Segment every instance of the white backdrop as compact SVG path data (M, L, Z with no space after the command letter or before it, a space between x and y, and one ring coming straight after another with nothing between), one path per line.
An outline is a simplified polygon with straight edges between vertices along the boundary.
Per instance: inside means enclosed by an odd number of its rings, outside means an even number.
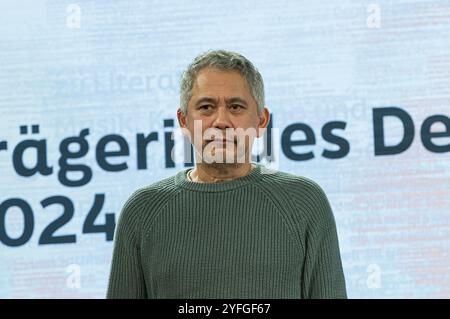
M280 134L272 141L279 150L278 169L309 177L318 182L327 194L335 215L349 298L450 298L450 5L449 1L272 1L77 1L13 0L0 3L0 298L105 298L112 250L112 232L123 204L134 189L174 174L185 167L179 162L172 168L166 157L167 144L164 136L177 128L178 84L180 73L196 55L210 49L225 49L240 52L256 65L265 80L266 102L272 114L272 125ZM144 153L137 143L144 136L152 140Z

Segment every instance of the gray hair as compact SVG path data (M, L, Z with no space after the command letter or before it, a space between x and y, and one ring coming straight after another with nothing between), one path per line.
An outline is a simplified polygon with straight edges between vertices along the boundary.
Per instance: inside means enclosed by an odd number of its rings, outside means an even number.
M180 81L180 109L185 116L187 115L188 103L192 96L192 88L199 71L207 67L214 67L221 70L229 71L234 70L239 72L246 80L252 96L256 102L258 114L259 115L265 106L264 95L264 85L262 76L257 69L249 60L239 53L225 50L209 50L197 56L182 74Z

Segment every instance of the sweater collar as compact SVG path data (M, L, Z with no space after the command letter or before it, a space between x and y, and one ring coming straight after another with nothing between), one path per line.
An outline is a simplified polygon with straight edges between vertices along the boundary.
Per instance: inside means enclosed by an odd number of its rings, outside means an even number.
M195 191L208 192L218 192L227 191L241 187L259 181L262 177L262 169L265 167L261 164L257 163L252 163L257 166L247 175L238 178L217 183L203 183L193 182L188 179L187 174L191 168L186 169L179 172L175 175L175 184L178 186Z

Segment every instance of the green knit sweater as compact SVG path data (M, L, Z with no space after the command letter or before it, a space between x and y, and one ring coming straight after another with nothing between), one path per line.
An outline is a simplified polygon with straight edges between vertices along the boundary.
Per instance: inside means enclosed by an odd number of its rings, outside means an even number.
M248 175L232 180L216 183L195 183L186 178L187 169L135 191L125 204L117 225L107 293L107 298L239 298L347 298L345 281L341 260L334 216L326 195L319 185L308 178L268 168L256 162L256 167Z

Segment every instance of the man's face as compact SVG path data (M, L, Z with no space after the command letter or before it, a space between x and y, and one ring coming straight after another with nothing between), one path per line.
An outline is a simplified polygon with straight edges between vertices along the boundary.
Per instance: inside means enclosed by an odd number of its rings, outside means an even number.
M263 130L267 125L269 111L265 108L259 117L257 110L257 105L251 94L245 78L237 71L224 71L216 68L208 67L199 72L193 85L192 96L188 104L188 110L186 118L178 109L178 119L181 127L188 129L191 139L197 151L203 153L203 160L212 155L216 158L223 158L223 162L230 163L230 158L235 162L244 163L241 154L247 159L251 153L251 148L254 138L262 136ZM223 142L226 138L231 138L234 142ZM193 126L197 124L196 132ZM200 138L197 133L201 133Z

